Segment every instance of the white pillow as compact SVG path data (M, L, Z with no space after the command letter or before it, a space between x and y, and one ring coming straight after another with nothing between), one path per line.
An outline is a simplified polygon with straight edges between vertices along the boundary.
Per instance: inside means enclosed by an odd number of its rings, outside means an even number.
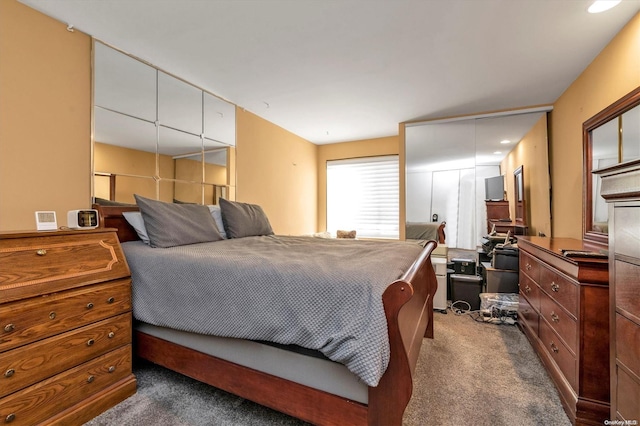
M145 244L150 245L150 240L147 233L143 218L139 211L127 211L122 213L127 221L135 230L139 237Z
M223 223L221 210L219 205L208 205L208 207L210 211L218 229L218 230L224 239L228 239Z

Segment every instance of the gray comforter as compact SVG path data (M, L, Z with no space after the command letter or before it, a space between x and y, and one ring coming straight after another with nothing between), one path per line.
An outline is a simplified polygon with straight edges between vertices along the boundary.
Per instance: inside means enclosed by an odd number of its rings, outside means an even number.
M376 386L389 362L389 346L386 320L382 303L382 295L387 286L405 272L419 254L421 247L415 243L325 239L308 237L262 236L165 248L152 248L139 241L122 244L132 274L133 288L133 312L136 319L152 324L196 333L297 345L322 352L329 359L343 364L370 386Z

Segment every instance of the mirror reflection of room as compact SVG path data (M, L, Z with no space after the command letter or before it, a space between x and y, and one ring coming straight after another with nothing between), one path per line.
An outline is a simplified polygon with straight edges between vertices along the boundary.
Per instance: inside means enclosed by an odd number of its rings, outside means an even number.
M235 146L235 106L182 80L95 40L94 47L94 195L97 202L135 204L134 193L145 197L169 202L211 204L217 204L219 197L227 197L229 181L228 150Z
M482 238L492 231L523 235L537 233L550 234L550 214L546 111L505 114L499 116L449 120L438 120L407 124L405 131L406 169L406 239L412 238L409 231L416 224L439 222L446 222L446 243L449 248L476 250ZM535 188L530 187L528 175L534 175ZM515 179L520 179L520 192L516 191Z

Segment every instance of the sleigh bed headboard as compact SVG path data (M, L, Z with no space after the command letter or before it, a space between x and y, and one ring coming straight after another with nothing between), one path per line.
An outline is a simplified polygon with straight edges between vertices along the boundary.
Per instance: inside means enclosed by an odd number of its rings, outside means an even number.
M132 211L139 211L138 206L106 206L98 204L93 204L93 208L98 211L100 227L111 228L116 228L118 237L121 243L129 241L140 240L135 230L126 220L123 215L123 212Z

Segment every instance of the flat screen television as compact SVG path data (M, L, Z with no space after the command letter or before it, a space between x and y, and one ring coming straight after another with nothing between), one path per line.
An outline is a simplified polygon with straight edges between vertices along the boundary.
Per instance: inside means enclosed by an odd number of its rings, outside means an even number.
M494 177L485 178L485 200L489 201L500 201L504 199L504 176L496 176Z

